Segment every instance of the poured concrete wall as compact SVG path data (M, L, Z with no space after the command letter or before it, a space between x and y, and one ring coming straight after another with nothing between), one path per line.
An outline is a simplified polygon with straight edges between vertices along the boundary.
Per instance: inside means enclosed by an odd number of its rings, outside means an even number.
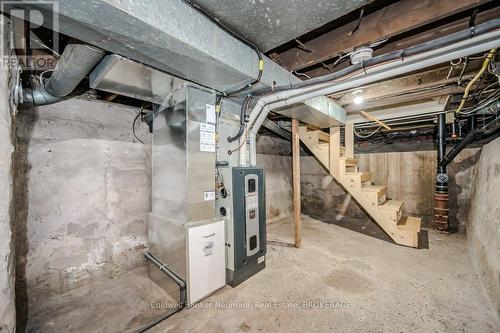
M267 223L272 223L283 219L290 216L293 212L292 203L292 190L291 157L289 156L272 155L264 154L257 154L257 165L264 168L266 172L266 213Z
M478 271L478 275L483 283L487 293L496 309L498 318L500 318L500 138L497 139L482 147L481 154L476 167L476 176L473 185L473 192L471 198L471 206L467 231L467 236L472 259L473 263Z
M405 201L405 209L408 214L422 217L425 226L431 226L433 217L436 158L436 151L419 151L417 152L401 152L387 153L357 154L359 170L372 172L372 180L378 185L388 185L387 197L392 199ZM351 200L347 205L345 193L332 179L313 157L305 156L301 158L302 205L304 213L312 215L320 220L322 214L327 215L337 214L342 207L346 203L346 215L355 216L364 216ZM479 149L466 149L460 153L448 167L450 199L449 203L450 213L450 225L457 226L464 232L469 210L474 168L479 153Z
M433 220L434 212L434 200L436 165L437 156L435 151L419 151L417 152L406 152L363 154L355 155L358 159L360 170L372 172L372 180L377 184L388 186L387 196L392 199L404 201L407 214L423 217L424 225L430 226ZM464 149L447 168L449 179L449 206L450 210L449 217L450 225L457 226L464 232L470 206L470 199L475 165L478 159L479 149Z
M31 303L40 303L46 295L67 292L95 281L113 278L133 269L144 267L143 250L148 246L147 233L147 215L150 211L151 183L150 136L145 125L139 122L137 134L148 144L134 143L131 128L137 109L83 98L74 98L56 104L21 111L18 121L17 135L18 139L16 187L16 206L17 214L16 227L18 310L25 316ZM266 169L267 219L271 222L287 217L291 214L291 159L289 155L289 144L278 138L263 136L259 138L258 165ZM26 323L20 319L21 328Z
M14 150L14 146L12 133L14 108L11 108L9 101L10 91L9 86L10 74L8 68L4 67L0 67L0 332L14 332L16 327L14 280L14 251L12 238L11 221L12 210L11 209L13 188L12 165L12 157ZM0 50L3 62L3 55L7 54L8 46L6 42L8 34L7 23L5 16L0 15L0 30L3 34L0 37Z
M17 133L18 141L16 187L16 230L18 309L25 314L29 303L42 299L45 295L66 292L94 281L116 277L132 269L146 266L142 254L147 245L146 217L150 209L150 146L133 142L131 123L138 109L113 104L81 99L71 99L55 104L22 111L19 116ZM148 142L146 125L138 124L138 134Z
M300 161L301 165L301 206L302 212L322 221L340 218L344 215L355 217L362 217L363 213L356 205L346 194L341 187L334 182L332 177L319 163L313 156L302 156Z
M257 137L257 166L266 169L266 223L272 223L281 220L292 215L293 211L292 202L292 177L291 152L291 142L280 137L273 135L264 134Z

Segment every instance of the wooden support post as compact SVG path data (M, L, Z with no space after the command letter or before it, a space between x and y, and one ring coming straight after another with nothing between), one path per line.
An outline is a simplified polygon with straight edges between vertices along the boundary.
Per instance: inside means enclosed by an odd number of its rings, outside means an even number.
M346 123L345 126L345 157L348 158L354 158L354 141L353 124L351 123Z
M329 158L329 169L331 174L338 180L340 176L340 163L339 165L340 159L340 127L330 127L330 144L329 149L330 147Z
M301 245L301 205L300 182L300 150L299 127L299 123L297 119L292 119L292 176L293 208L293 212L295 231L295 247L300 249Z

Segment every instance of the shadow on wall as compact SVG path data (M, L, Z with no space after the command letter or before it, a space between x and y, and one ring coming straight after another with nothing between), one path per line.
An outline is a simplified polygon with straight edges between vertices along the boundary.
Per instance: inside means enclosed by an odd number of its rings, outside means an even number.
M479 159L482 150L477 149L472 151L470 156L463 157L463 155L459 155L453 162L449 164L447 172L451 175L448 184L449 198L448 205L450 210L449 219L450 229L464 231L467 223L471 202L472 189L474 181L474 169Z

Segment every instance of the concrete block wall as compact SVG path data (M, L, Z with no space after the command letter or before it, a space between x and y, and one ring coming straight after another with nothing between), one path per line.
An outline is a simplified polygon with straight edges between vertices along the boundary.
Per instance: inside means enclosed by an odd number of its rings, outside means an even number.
M16 326L14 277L15 273L14 264L14 250L11 225L13 188L12 161L14 149L14 145L12 132L13 126L13 117L15 113L15 108L10 105L9 101L10 91L9 84L11 76L8 67L0 67L0 332L15 332ZM0 37L0 50L3 62L3 56L8 54L8 25L6 17L0 14L0 31L3 33Z
M500 320L500 138L497 139L482 147L479 160L476 167L475 177L471 199L471 206L467 228L467 235L469 247L473 263L478 273L479 279L484 285L487 293L495 309Z
M42 302L45 295L64 293L94 281L113 278L133 269L146 267L142 254L147 245L147 215L150 210L150 144L134 143L131 128L133 119L139 109L79 98L75 98L54 104L20 111L17 127L18 144L16 156L16 186L15 195L17 216L16 220L17 280L18 308L24 315L33 302ZM138 134L145 142L150 142L146 126L140 122L137 127Z

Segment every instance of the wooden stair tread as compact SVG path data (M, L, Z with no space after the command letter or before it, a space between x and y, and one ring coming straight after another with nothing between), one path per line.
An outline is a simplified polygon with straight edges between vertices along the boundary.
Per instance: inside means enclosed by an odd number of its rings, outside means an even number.
M387 189L387 186L383 186L372 185L368 186L365 186L361 188L361 190L369 192L380 192L382 190Z
M402 209L403 203L403 201L395 200L388 200L378 207L380 208L394 210L398 211Z
M361 191L372 193L377 193L379 198L380 197L387 193L387 186L380 186L372 185L370 186L365 186L361 188Z
M357 164L357 159L353 158L341 157L341 159L345 161L345 165L348 166L356 166Z
M329 134L322 131L317 131L319 138L320 141L327 142L329 143L330 142L330 138Z
M368 181L371 179L371 173L369 172L345 172L345 176L348 177L357 177L359 176L361 180L361 182Z
M321 130L321 128L317 126L310 124L308 124L302 127L306 127L308 131L309 130L314 131Z
M400 230L403 230L420 232L421 226L421 219L416 217L408 216L402 216L400 220L397 224L397 228Z

